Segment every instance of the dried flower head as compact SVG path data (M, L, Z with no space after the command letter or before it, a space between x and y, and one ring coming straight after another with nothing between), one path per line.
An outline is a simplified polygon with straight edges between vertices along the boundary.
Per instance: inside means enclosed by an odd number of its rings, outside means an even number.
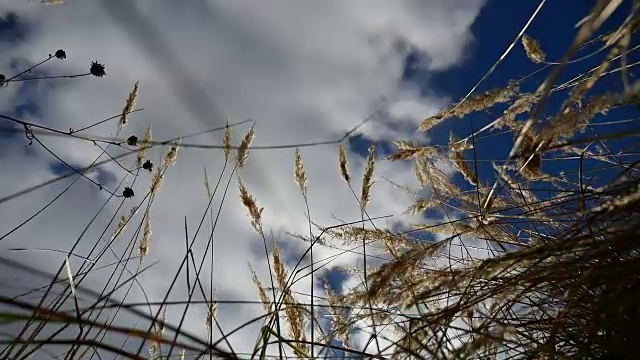
M366 166L362 184L361 203L361 209L363 212L366 208L370 200L371 187L373 183L374 166L375 156L375 146L371 145L369 149L369 153Z
M125 198L130 198L134 196L134 190L129 187L125 187L125 189L123 191L122 196Z
M55 52L54 56L58 59L62 60L66 59L66 54L64 50L63 49L59 49Z
M127 144L130 146L137 146L138 141L138 137L136 135L132 135L128 138L127 139Z
M307 190L307 179L305 170L302 161L300 154L299 149L296 149L295 154L295 175L294 179L304 197L306 196Z
M2 74L0 74L0 86L6 85L5 84L6 80L6 76Z
M153 168L153 164L150 160L146 160L142 166L143 169L148 171L151 172Z
M524 34L522 38L522 43L528 58L535 63L541 63L545 61L545 55L540 46L538 41L525 34Z
M90 69L90 74L96 77L100 78L106 75L105 69L104 65L97 62L92 62Z

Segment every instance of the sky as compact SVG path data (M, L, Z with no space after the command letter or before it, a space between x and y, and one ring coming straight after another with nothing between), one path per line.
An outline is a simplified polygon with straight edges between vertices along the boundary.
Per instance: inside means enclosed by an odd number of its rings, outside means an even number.
M93 60L106 65L106 76L18 82L0 90L0 114L57 129L79 129L119 113L135 82L140 82L136 106L145 109L131 115L118 137L141 136L151 126L154 140L166 140L246 120L232 130L236 145L255 123L255 146L296 144L335 140L370 117L347 142L349 168L358 194L369 144L377 144L379 157L389 154L394 139L411 139L424 142L446 143L451 129L461 137L472 131L468 123L454 123L425 134L414 131L422 120L467 93L499 57L538 5L538 1L482 0L366 1L287 2L192 0L68 0L62 5L49 6L22 0L4 0L0 6L0 72L8 77L64 48L66 60L53 59L27 75L33 77L85 73ZM194 234L207 203L203 174L206 166L212 188L222 172L223 186L231 175L229 192L223 203L220 189L211 204L215 212L223 205L214 233L213 283L218 300L257 300L257 292L251 281L249 262L264 283L268 283L268 270L262 240L254 231L239 198L235 179L220 150L180 148L176 164L169 169L151 211L152 241L142 265L156 264L138 278L150 300L160 302L185 253L185 218L189 234ZM104 187L102 191L87 179L72 177L0 204L0 237L26 220L76 180L73 186L44 211L0 242L3 255L54 273L64 261L62 254L34 250L42 247L67 251L105 202L106 206L83 236L77 253L87 253L107 226L107 239L115 226L110 217L126 215L141 201L151 176L143 172L135 181L118 164L109 163L87 176ZM289 266L293 266L308 245L286 233L309 234L305 204L293 180L294 148L251 150L247 164L239 172L246 187L263 209L264 226L277 242ZM80 168L105 157L95 144L65 137L40 137L49 152L36 142L29 147L23 132L1 131L0 136L0 199L68 172L67 164ZM339 175L336 144L299 148L308 176L310 218L325 226L361 219L358 202ZM415 187L411 164L379 161L368 216L386 216L377 225L404 224L421 219L404 213L413 200L384 179ZM587 13L594 1L547 2L527 33L539 40L551 59L558 57L574 37L573 25ZM332 287L344 291L358 279L340 270L363 265L361 255L317 246L315 257L333 259L314 279L316 296L324 294L321 278L329 278ZM503 86L511 79L536 69L518 44L499 68L477 91ZM246 304L220 304L217 318L225 332L260 314L260 307ZM204 250L210 226L207 220L192 249L198 264L204 255L203 283L209 285L209 258ZM185 329L203 335L205 307L195 307L186 315ZM250 326L230 338L235 350L252 348L257 326ZM34 287L42 283L24 274L4 272L2 282ZM117 132L116 122L110 121L85 131L92 136L112 137ZM222 131L187 139L192 144L222 144ZM169 299L184 299L187 290L185 269ZM109 199L109 191L121 193L120 182L136 191L133 199ZM131 225L114 247L122 250L135 234ZM293 288L308 295L311 285L307 276ZM156 166L168 149L153 148L150 155ZM180 321L181 307L168 309L169 322ZM126 299L130 301L145 301L136 285ZM82 266L82 259L70 260L73 270ZM474 126L481 126L486 118L477 117ZM14 126L0 120L0 130ZM103 264L116 260L108 253ZM141 210L132 225L140 223ZM137 260L128 265L135 272ZM131 320L120 314L119 322ZM121 162L132 167L131 159Z

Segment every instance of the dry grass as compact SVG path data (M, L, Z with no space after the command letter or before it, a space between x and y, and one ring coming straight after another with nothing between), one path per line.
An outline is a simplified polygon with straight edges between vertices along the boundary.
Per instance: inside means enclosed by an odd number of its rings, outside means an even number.
M142 358L145 347L152 359L212 357L217 358L266 358L276 350L279 358L354 357L406 359L633 359L638 351L635 326L640 320L637 304L640 297L640 249L636 241L640 234L640 162L635 119L618 132L616 110L636 107L640 100L640 84L626 69L640 21L636 8L604 38L604 48L586 57L596 65L565 83L556 85L558 69L573 71L575 50L590 49L588 40L619 3L600 1L577 30L576 41L558 63L547 62L538 42L524 34L521 48L534 63L555 64L542 85L527 75L497 88L465 99L424 120L418 131L427 131L454 121L456 130L477 121L477 112L483 112L481 128L474 124L468 134L453 133L448 142L427 144L397 139L395 153L380 161L413 162L416 188L397 185L416 199L406 212L430 217L399 230L377 226L368 218L376 175L376 147L371 145L364 168L360 195L353 190L343 143L338 146L338 172L360 206L361 222L326 226L314 223L309 212L307 175L299 149L295 149L293 178L305 201L310 234L296 237L309 246L294 267L281 253L276 240L267 241L263 211L236 172L246 165L255 135L252 126L238 146L232 174L220 171L219 180L237 178L240 198L253 227L263 241L268 274L249 269L264 316L253 354L238 354L227 341L232 334L217 323L221 302L215 295L213 283L202 285L195 256L210 257L210 276L213 280L213 213L210 208L219 186L210 186L206 167L204 180L212 231L204 243L212 253L196 254L191 250L196 239L185 235L185 254L174 258L180 266L170 284L166 297L158 302L147 301L143 312L126 301L133 286L146 296L144 282L137 280L149 258L151 235L151 208L167 171L176 162L180 141L169 141L161 161L143 182L140 168L155 147L149 126L130 163L134 170L137 205L118 209L105 227L106 246L82 255L87 259L73 276L74 288L56 273L48 286L13 297L0 295L3 319L18 328L0 351L0 358L19 359L41 354L51 346L66 346L65 358L89 358L94 350L127 358ZM314 294L313 286L328 259L314 258L314 246L363 256L364 265L348 269L356 285L346 290L335 290L325 281L323 294ZM88 291L83 284L106 252L118 258L100 292ZM208 339L186 332L182 325L189 307L202 311ZM188 298L178 305L167 301L169 293L186 273ZM231 126L227 121L219 148L227 166L233 148ZM139 92L136 82L118 119L119 129L127 123ZM487 147L496 146L500 135L508 157L485 159L477 157ZM309 275L312 279L310 293L299 293L295 284ZM174 305L184 306L184 314L176 309L177 325L167 320L167 309ZM118 311L141 323L121 325L115 321ZM5 260L16 271L32 271L29 267ZM372 334L369 347L359 341L366 333ZM134 272L127 266L138 248ZM124 294L119 300L111 300L115 293ZM520 91L531 86L538 88L533 92ZM493 111L500 103L506 111ZM619 63L618 72L608 71Z
M254 131L253 126L246 134L237 150L237 167L242 168L247 160L250 146L254 138ZM230 147L229 143L225 140L225 154ZM229 129L228 125L225 129ZM228 138L225 134L225 139Z
M371 190L374 180L373 181L375 158L375 147L372 145L369 149L369 153L362 182L362 188L360 201L361 205L361 209L363 213L369 203L370 202Z
M134 86L127 99L121 115L119 119L119 124L122 128L128 121L128 116L134 108L137 97L139 86L139 82L135 82Z
M535 63L541 63L545 62L545 54L542 50L538 41L525 34L524 34L522 38L522 43L528 58Z

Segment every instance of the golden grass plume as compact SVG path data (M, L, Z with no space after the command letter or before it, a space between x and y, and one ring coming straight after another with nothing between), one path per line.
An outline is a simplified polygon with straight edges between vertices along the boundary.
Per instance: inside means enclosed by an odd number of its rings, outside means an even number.
M373 178L374 174L375 154L375 146L371 145L369 148L369 153L367 161L363 178L361 196L361 211L364 211L370 202L371 190L374 181Z
M139 81L137 81L134 86L127 99L119 120L119 124L121 127L125 125L128 119L128 115L134 108L138 93L139 85Z

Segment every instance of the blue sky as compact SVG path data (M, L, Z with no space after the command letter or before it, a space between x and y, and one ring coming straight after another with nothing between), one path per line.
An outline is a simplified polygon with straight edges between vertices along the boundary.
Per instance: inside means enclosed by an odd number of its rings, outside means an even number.
M379 114L350 140L348 157L356 186L363 169L369 143L376 142L380 156L390 154L392 138L428 138L412 132L422 119L466 94L502 54L539 2L502 0L477 1L455 0L341 5L332 1L313 9L276 2L268 7L248 0L231 4L217 1L194 1L182 6L170 1L139 1L136 6L123 2L67 0L66 5L49 7L20 0L11 0L8 5L0 5L0 54L0 74L11 75L62 47L67 51L68 60L53 60L29 76L86 72L91 61L103 61L108 68L105 79L85 78L69 80L15 83L0 92L0 113L58 128L80 128L119 112L134 81L141 80L139 104L145 110L133 116L124 133L141 135L150 124L157 140L200 131L222 123L225 116L235 121L256 119L257 145L318 141L336 138L375 111ZM182 220L185 215L195 224L203 205L202 169L205 164L214 183L222 164L219 154L181 148L176 169L169 172L154 217L154 245L150 258L170 264L158 273L143 277L151 294L163 294L163 278L176 269L171 257L185 249L173 240L182 236ZM277 230L307 231L303 203L292 182L293 151L254 151L241 175L265 212L265 223ZM220 298L256 297L245 263L250 260L264 277L266 265L260 239L251 231L245 211L238 203L233 181L231 199L222 212L226 216L216 233L216 268ZM356 201L337 174L335 148L321 147L301 149L309 175L311 217L325 225L359 218ZM67 172L66 167L35 146L25 149L23 133L0 133L0 160L7 172L2 175L0 197ZM49 245L64 249L77 228L67 225L95 211L96 188L82 181L77 190L5 242L8 248L24 238L34 238L50 232ZM548 1L526 33L539 40L549 60L558 59L576 34L573 25L586 14L595 1ZM506 59L479 88L478 92L505 85L509 80L537 69L540 65L529 62L519 41ZM0 218L6 218L7 228L16 225L57 194L66 183L61 183L12 202L13 211L0 204ZM380 178L376 184L370 215L396 214L396 221L420 220L399 216L410 203L412 197L400 195ZM499 110L490 114L475 114L464 120L452 119L428 133L429 142L446 144L451 128L459 138L471 132L470 118L475 130L494 118ZM76 148L64 139L46 138L47 145L73 166L84 167L100 154L91 144ZM338 258L328 274L332 287L348 286L354 279L341 272L342 267L358 265L358 256L348 255ZM406 164L381 164L375 174L412 185L411 167ZM504 158L512 139L498 136L478 149L479 158ZM94 174L97 181L114 188L124 175L113 163ZM290 240L282 250L291 264L307 245ZM227 308L221 321L228 326L236 320L235 314L252 314L255 309ZM93 135L109 136L115 129L106 125L88 131ZM621 8L604 26L605 30L625 15ZM590 69L595 62L586 61L575 66L573 72ZM542 73L524 87L531 92L544 77ZM193 142L221 142L218 134ZM621 118L638 116L633 110L616 113ZM333 256L337 251L320 249L317 256ZM244 126L233 135L238 142L248 128ZM40 255L40 259L57 267L57 260ZM120 216L129 209L109 208ZM480 173L489 173L489 165L482 163ZM163 154L161 149L152 155L156 162ZM194 328L201 324L195 314ZM565 73L562 80L576 74ZM576 166L567 161L561 166Z

